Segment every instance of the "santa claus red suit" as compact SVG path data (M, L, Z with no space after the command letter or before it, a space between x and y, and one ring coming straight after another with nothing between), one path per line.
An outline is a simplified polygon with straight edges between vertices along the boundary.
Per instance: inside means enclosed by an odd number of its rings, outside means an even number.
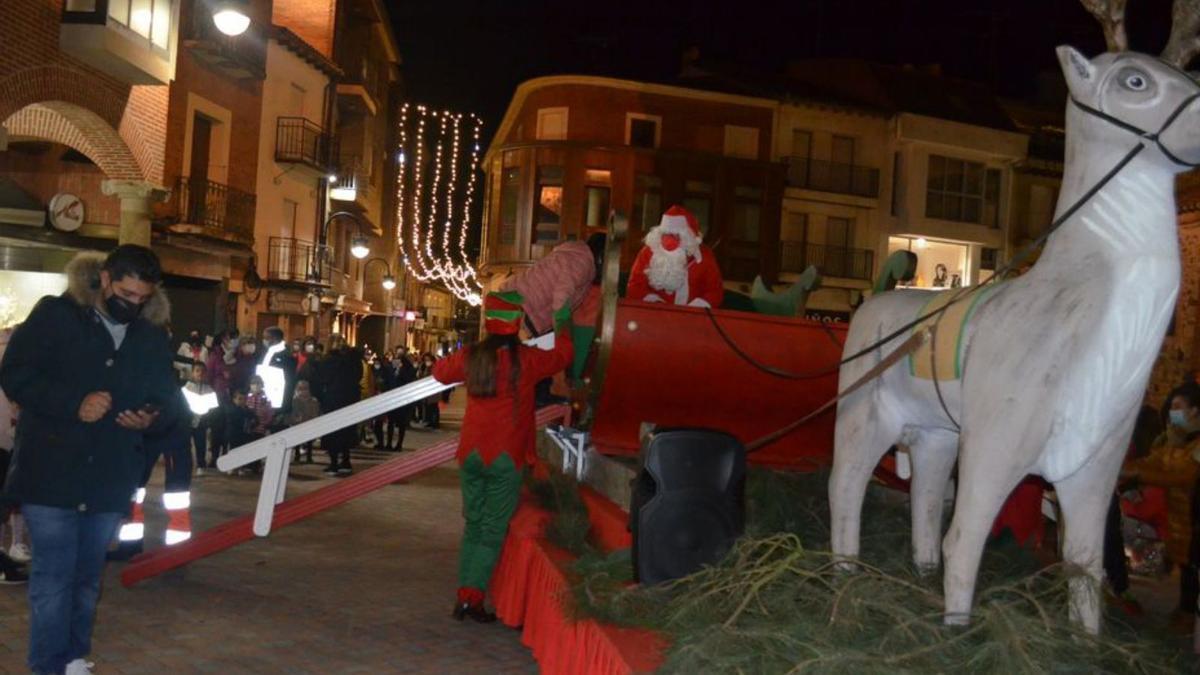
M628 282L626 297L639 300L697 307L718 307L723 297L723 284L721 274L712 250L702 243L702 236L695 216L685 208L676 205L670 207L663 215L660 223L646 234L644 245L633 264Z

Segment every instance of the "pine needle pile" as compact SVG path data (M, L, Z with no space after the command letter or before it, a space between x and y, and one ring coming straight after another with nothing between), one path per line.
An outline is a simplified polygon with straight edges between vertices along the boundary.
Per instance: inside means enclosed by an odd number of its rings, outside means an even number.
M631 568L628 550L604 556L586 547L574 570L579 578L568 601L575 616L662 631L673 642L664 671L686 673L1076 673L1180 673L1191 661L1161 633L1140 636L1109 613L1103 636L1096 638L1082 633L1067 622L1067 583L1071 572L1058 566L1040 569L1033 557L1012 544L989 547L984 557L971 626L944 627L940 575L924 579L911 568L908 515L903 504L872 493L863 511L862 564L853 574L837 569L830 554L825 476L753 472L747 486L747 532L723 562L684 579L652 588L630 586Z
M588 540L590 523L586 507L581 498L577 481L568 475L552 472L547 480L527 480L527 487L541 507L552 514L552 519L546 529L545 536L552 543L568 551L578 557L596 554Z

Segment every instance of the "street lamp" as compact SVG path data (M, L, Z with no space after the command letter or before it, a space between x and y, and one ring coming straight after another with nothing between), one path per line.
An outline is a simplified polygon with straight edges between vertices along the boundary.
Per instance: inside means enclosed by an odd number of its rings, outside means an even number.
M243 34L249 27L251 20L245 11L245 4L243 0L221 0L213 7L213 21L219 31L224 34L233 37Z
M368 261L363 268L363 276L365 281L367 270L372 263L377 262L383 262L386 268L386 272L382 279L381 284L383 288L390 291L396 287L396 282L395 278L392 274L390 267L390 263L385 259L381 257L375 257Z
M360 233L351 239L351 244L350 251L353 256L358 259L365 259L370 253L369 242L367 238Z
M319 231L318 243L324 245L327 239L329 225L337 218L344 217L352 219L356 224L357 231L351 242L350 252L356 259L362 259L370 255L369 241L363 233L363 223L357 215L348 211L337 211L328 216Z

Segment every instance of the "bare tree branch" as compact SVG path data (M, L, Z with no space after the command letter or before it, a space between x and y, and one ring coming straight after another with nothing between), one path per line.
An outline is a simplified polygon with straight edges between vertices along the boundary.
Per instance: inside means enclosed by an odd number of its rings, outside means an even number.
M1126 0L1080 0L1081 4L1098 20L1103 29L1108 51L1125 51L1129 48L1125 28L1125 12ZM1176 0L1176 6L1180 5L1180 0Z
M1172 11L1172 25L1168 43L1161 55L1164 60L1184 69L1200 52L1200 0L1174 0Z

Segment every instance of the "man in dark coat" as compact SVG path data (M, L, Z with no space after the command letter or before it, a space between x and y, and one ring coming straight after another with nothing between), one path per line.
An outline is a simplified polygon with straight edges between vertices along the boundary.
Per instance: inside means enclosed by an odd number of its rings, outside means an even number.
M164 321L170 309L158 288L162 273L156 256L146 247L122 244L106 257L93 253L81 253L67 266L68 290L60 297L44 297L15 331L0 363L0 388L21 407L5 496L21 503L35 552L30 578L31 634L28 666L39 674L85 669L106 549L135 491L144 468L143 431L173 423L174 406L167 405L178 392L167 334L154 323Z
M323 413L328 413L358 402L361 396L360 385L363 373L363 355L361 349L349 347L341 336L335 334L330 338L330 351L315 364L314 393L318 399ZM328 475L346 476L351 474L350 452L358 440L358 428L353 425L326 435L322 440L322 446L330 455L330 465L322 472Z

